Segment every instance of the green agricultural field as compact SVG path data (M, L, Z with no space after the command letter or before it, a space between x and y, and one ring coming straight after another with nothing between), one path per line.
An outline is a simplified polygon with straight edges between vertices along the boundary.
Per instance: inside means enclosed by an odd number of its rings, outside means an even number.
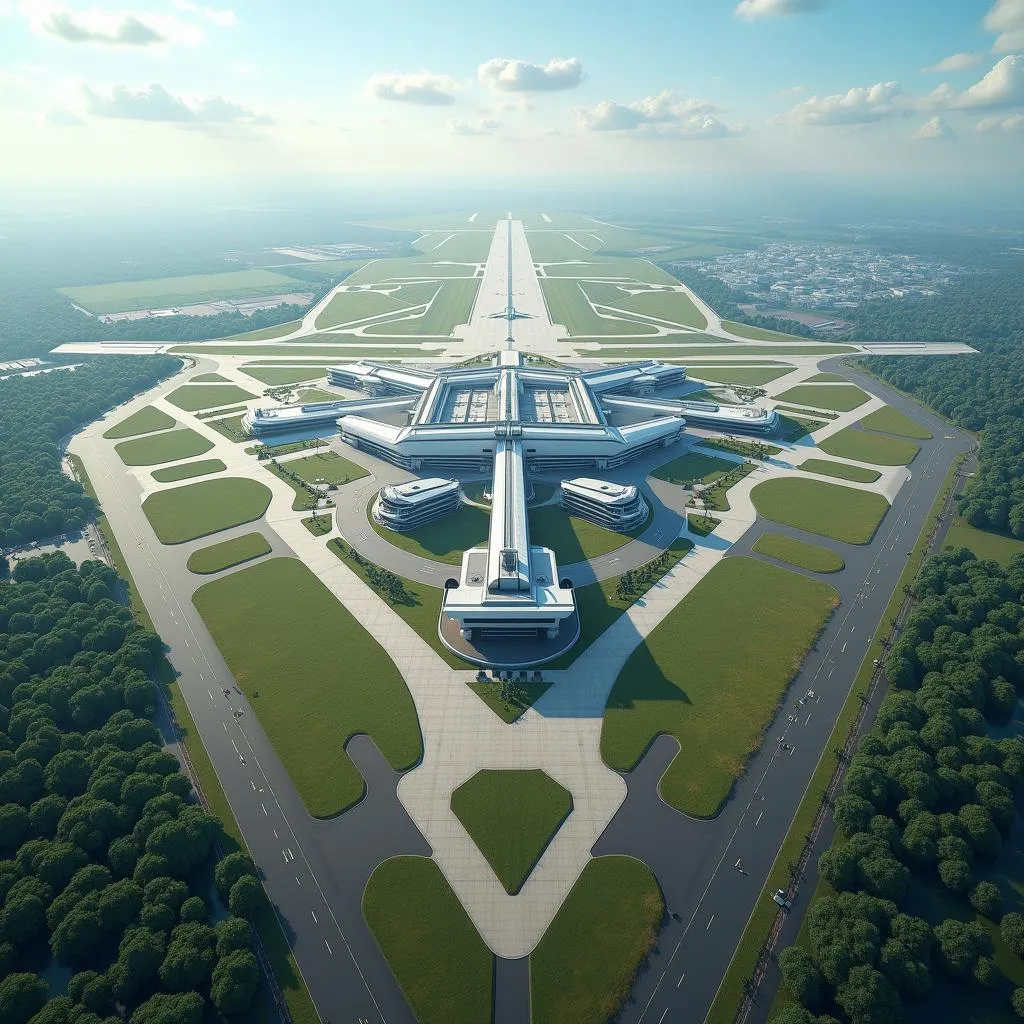
M252 367L244 365L240 368L245 374L269 386L281 386L323 378L326 373L326 365L303 367Z
M167 395L167 401L186 411L195 411L242 403L257 396L233 384L219 385L196 385L186 384Z
M863 428L913 439L924 440L930 439L933 435L924 427L890 406L886 406L863 418L860 422Z
M429 302L438 290L438 283L417 283L405 285L388 291L343 291L335 295L316 319L315 327L319 330L411 309Z
M876 471L864 467L832 462L827 460L810 458L806 460L796 468L808 472L861 483L871 483L879 479L881 474Z
M646 290L630 295L628 287L602 283L588 282L583 285L587 295L595 304L624 310L666 321L670 323L703 331L708 326L706 319L693 303L688 294L682 291Z
M303 292L309 290L308 284L282 274L262 269L144 280L63 288L58 290L77 304L95 314L162 308L226 299L256 298L280 293Z
M118 439L167 429L176 426L176 421L161 410L152 406L146 406L104 432L103 437L109 439Z
M493 1019L494 958L437 865L427 857L401 856L387 860L375 868L366 885L362 902L363 916L387 960L419 1024L485 1024Z
M380 537L394 546L415 555L453 565L460 565L465 550L485 543L489 525L489 513L479 507L463 504L456 513L406 532L391 531L379 525L370 517L370 524Z
M689 484L695 481L710 483L722 477L738 464L733 461L691 451L652 471L650 475L674 484Z
M469 322L479 286L479 279L443 280L428 310L422 317L376 324L366 328L366 334L389 336L403 336L420 335L449 336L455 328Z
M810 479L786 478L762 482L753 488L751 497L758 513L768 519L812 533L853 544L869 544L890 505L882 495Z
M820 442L819 446L822 451L834 456L877 465L890 466L908 465L913 460L921 449L915 442L877 434L851 426Z
M151 466L193 457L203 454L214 447L213 443L191 429L183 428L124 441L115 446L115 450L123 462L129 466Z
M733 321L723 320L722 325L726 330L738 337L756 341L791 341L802 340L798 336L776 331L761 328Z
M751 558L731 557L719 562L649 635L627 660L608 699L601 741L602 756L608 765L619 772L632 770L658 734L674 735L681 748L660 782L660 795L672 806L692 816L709 818L717 814L750 756L756 751L787 687L839 600L835 591L823 583Z
M519 892L554 836L572 811L573 803L571 794L541 770L481 770L451 794L451 808L494 871L508 894Z
M798 385L776 396L776 401L842 412L851 411L868 401L870 396L855 385Z
M204 481L180 487L163 490L150 495L143 503L142 507L159 540L165 544L177 544L262 518L272 497L270 490L259 482L243 478L231 477Z
M603 258L585 255L580 250L583 262L551 263L544 266L545 278L582 278L594 280L615 279L661 285L678 285L679 281L648 260L636 258Z
M253 532L216 544L195 550L189 557L186 564L189 571L198 574L212 574L259 557L270 552L272 548L261 532Z
M588 521L567 514L559 504L532 507L528 512L531 543L551 548L555 553L557 564L562 567L583 560L597 557L619 548L644 532L649 524L650 518L631 532L618 532L607 530Z
M164 483L177 481L224 471L227 466L219 459L209 459L172 466L153 471L151 475L158 482Z
M626 856L605 856L591 859L530 957L531 1021L535 1024L593 1024L613 1019L628 996L637 973L655 945L665 910L663 895L650 869L640 861Z
M540 280L551 323L564 325L571 336L586 335L654 335L658 332L655 326L642 324L630 319L617 319L600 317L592 308L579 282L575 280L558 280L546 278Z
M1005 567L1014 555L1024 554L1024 540L1001 534L972 527L960 517L956 517L947 534L944 548L967 547L980 559L992 559Z
M384 650L307 567L294 558L272 558L202 586L193 594L194 603L268 735L311 815L323 818L338 814L362 798L365 783L344 749L349 739L359 733L368 733L395 770L408 769L422 757L422 744L413 702L401 676Z
M762 386L792 371L793 367L771 368L749 368L739 367L735 368L715 367L706 368L695 366L690 376L702 380L718 383L754 387Z
M798 567L821 573L828 573L840 571L845 567L845 562L839 554L822 546L808 543L785 535L773 533L763 533L752 546L752 550Z
M302 326L300 320L294 320L285 323L230 336L232 340L245 341L257 341L272 340L289 335Z

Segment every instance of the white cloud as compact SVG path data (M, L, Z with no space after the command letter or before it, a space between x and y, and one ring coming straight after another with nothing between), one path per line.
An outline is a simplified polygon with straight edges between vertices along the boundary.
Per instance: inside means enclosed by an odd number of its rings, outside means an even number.
M940 116L936 115L927 121L909 136L915 140L937 140L954 138L955 134L949 126Z
M824 0L740 0L736 7L735 12L740 18L751 19L786 16L805 13L821 9L824 5Z
M237 24L237 19L234 11L230 9L222 9L205 7L191 0L174 0L174 6L181 11L200 14L206 20L219 28L232 28Z
M189 100L173 95L161 85L155 83L136 91L116 84L109 92L102 93L85 84L80 87L86 113L98 118L173 123L182 125L229 124L263 125L274 122L266 115L258 114L242 105L219 96L203 97Z
M984 30L998 34L993 46L993 52L1004 53L1015 50L1024 49L1024 0L997 0L982 21Z
M79 126L85 123L83 118L76 112L63 107L55 107L49 109L45 114L43 119L47 124L64 127L75 126Z
M815 126L856 125L875 123L891 116L905 104L899 82L885 82L862 88L852 88L843 93L820 97L815 95L778 117L778 121L798 126Z
M949 106L957 108L991 108L1024 105L1024 55L1010 55L1003 58L979 81L958 95L946 86L941 95ZM943 87L932 94L932 99L938 98Z
M477 136L494 135L500 126L499 121L489 118L481 118L474 121L452 120L449 124L450 134L464 136Z
M583 63L577 58L553 58L543 65L512 58L492 58L479 66L478 71L479 80L493 89L512 92L543 92L564 90L577 86L583 78Z
M805 92L806 88L804 85L798 84L789 87L783 88L777 91L776 95L780 96L797 95Z
M956 72L970 69L978 65L982 59L982 55L975 52L960 52L944 58L933 64L919 69L924 74L933 73Z
M1011 133L1024 132L1024 114L1018 114L1005 117L991 116L979 121L975 129L978 133Z
M612 101L602 101L592 108L576 108L574 112L583 127L591 131L629 131L646 124L660 124L685 121L698 116L713 114L718 109L707 102L690 99L682 99L674 92L666 90L657 95L645 98L630 104L622 104Z
M185 23L173 16L153 14L147 12L113 11L94 9L75 11L62 4L23 0L19 9L37 33L53 37L72 44L91 44L114 47L145 48L165 46L176 43L194 45L204 40L204 34L198 26Z
M368 82L366 88L369 96L379 99L431 106L453 105L458 84L451 77L427 72L419 73L385 73L373 75Z

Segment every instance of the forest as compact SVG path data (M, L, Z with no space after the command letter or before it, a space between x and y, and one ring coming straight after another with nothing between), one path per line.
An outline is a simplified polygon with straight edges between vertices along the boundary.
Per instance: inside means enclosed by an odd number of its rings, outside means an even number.
M812 902L807 919L808 944L783 950L777 958L787 992L795 1000L773 1015L773 1024L822 1024L839 1020L862 1024L902 1022L907 1003L937 1010L945 997L966 987L967 999L1006 1000L1003 1005L1024 1017L1024 988L1014 986L1004 971L1007 958L1024 957L1024 906L1017 888L1000 880L997 862L1015 822L1015 798L1024 774L1024 740L1017 736L996 739L989 733L1009 720L1024 684L1024 556L1016 556L1005 570L961 547L928 558L912 587L915 606L884 662L889 690L850 763L833 814L839 837L819 860L819 874L829 889ZM997 967L995 939L1006 945Z
M144 357L103 357L87 362L73 370L0 380L0 547L18 546L60 533L80 530L95 508L80 486L62 472L58 441L179 369L181 360L165 356Z
M150 676L164 649L159 637L140 627L118 597L118 576L102 562L88 560L78 569L61 551L19 561L9 581L0 581L0 1021L9 1024L199 1024L209 1003L228 1018L250 1008L260 982L249 919L265 898L253 861L239 851L213 864L221 823L191 800L191 786L151 720L157 696ZM214 891L222 907L211 906Z

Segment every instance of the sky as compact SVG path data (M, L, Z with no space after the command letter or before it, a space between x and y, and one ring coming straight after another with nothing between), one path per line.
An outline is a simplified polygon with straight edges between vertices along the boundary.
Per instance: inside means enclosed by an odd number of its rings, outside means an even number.
M300 175L387 177L660 175L754 180L757 176L950 182L969 190L1020 173L1024 151L1024 0L651 0L630 6L615 0L519 0L512 4L467 3L463 0L393 0L383 5L347 0L128 0L124 3L0 0L0 178L12 183L127 182Z

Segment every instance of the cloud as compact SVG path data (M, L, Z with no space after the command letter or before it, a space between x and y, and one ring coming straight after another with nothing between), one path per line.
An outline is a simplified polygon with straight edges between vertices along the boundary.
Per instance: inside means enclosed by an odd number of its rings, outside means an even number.
M543 65L510 58L492 58L478 67L479 80L493 89L511 92L544 92L565 90L579 85L583 77L583 63L577 58L553 58Z
M20 9L36 32L72 44L92 44L112 47L141 48L161 47L176 43L194 45L205 39L202 30L196 26L187 24L172 16L157 15L144 12L93 10L74 11L66 6L44 2L22 2Z
M944 58L933 64L920 69L922 74L952 72L967 70L976 66L982 61L982 54L973 52L960 52Z
M202 6L192 0L174 0L174 6L181 11L197 13L206 20L217 27L224 28L233 28L237 23L237 19L234 11L230 9L221 9Z
M949 126L940 116L936 115L927 121L911 134L911 139L918 140L938 140L955 138L955 134Z
M776 93L777 96L782 96L795 95L803 93L806 91L806 86L799 84L780 89Z
M645 98L630 104L623 104L606 100L599 103L593 108L577 108L573 111L583 127L591 131L629 131L648 124L663 124L686 121L692 118L717 112L717 108L706 102L690 99L681 99L676 93L666 90L657 95Z
M948 106L959 109L972 108L977 109L1024 105L1024 55L1005 56L978 82L959 94L948 88L940 86L930 98L943 100Z
M84 83L81 88L86 113L99 118L172 123L187 126L214 124L233 124L260 125L274 123L267 115L256 113L240 104L215 96L195 99L189 102L168 92L163 86L155 83L141 90L133 90L119 84L104 95Z
M430 106L442 106L454 104L458 84L451 77L427 72L418 73L386 73L373 75L367 83L367 92L372 98Z
M44 116L44 120L47 124L64 127L73 126L79 126L85 123L83 118L75 112L66 108L56 107L48 110Z
M735 12L737 16L750 20L761 18L787 16L806 13L821 9L824 5L824 0L740 0L736 7Z
M993 46L993 52L1002 53L1024 49L1024 0L997 0L983 19L982 24L984 30L998 34Z
M985 118L977 123L975 130L980 133L1011 133L1024 132L1024 114L1017 114L1005 117L993 116Z
M809 126L817 127L843 125L859 125L879 122L891 116L905 105L900 82L881 82L866 88L850 88L848 92L820 97L815 95L778 117L777 121L802 127Z
M500 126L500 122L490 118L481 118L475 121L470 122L459 120L452 120L449 124L450 134L464 136L477 136L494 135Z

